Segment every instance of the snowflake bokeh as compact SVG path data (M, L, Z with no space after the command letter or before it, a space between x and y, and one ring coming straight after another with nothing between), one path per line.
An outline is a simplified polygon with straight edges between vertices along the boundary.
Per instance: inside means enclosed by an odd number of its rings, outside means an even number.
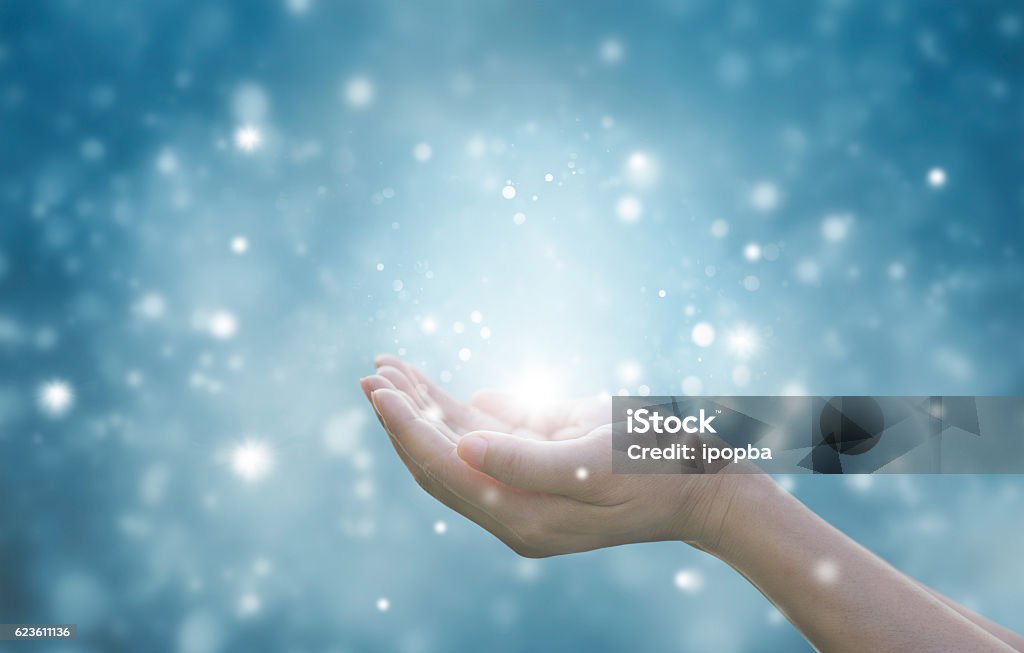
M524 560L420 491L395 456L357 385L379 351L407 356L462 398L481 386L507 387L538 403L551 394L1024 394L1024 261L1022 8L1014 3L657 1L634 3L228 1L192 3L0 2L0 541L0 615L3 621L78 623L75 651L135 651L143 641L184 653L248 650L342 651L569 650L805 651L802 638L741 577L680 543L649 544L548 560ZM881 477L867 481L793 476L779 482L835 524L906 572L1010 627L1022 630L1019 557L1024 481L1014 477ZM807 561L824 582L837 574Z

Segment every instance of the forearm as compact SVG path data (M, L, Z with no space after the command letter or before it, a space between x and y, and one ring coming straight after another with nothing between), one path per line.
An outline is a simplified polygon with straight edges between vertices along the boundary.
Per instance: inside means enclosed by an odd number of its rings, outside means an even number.
M1024 637L1002 626L993 622L962 606L919 581L914 581L921 587L952 609L978 626L982 628L1008 645L1016 651L1024 652Z
M764 479L753 477L738 485L724 533L713 552L762 591L819 651L1013 651L1011 647L818 517L790 495Z

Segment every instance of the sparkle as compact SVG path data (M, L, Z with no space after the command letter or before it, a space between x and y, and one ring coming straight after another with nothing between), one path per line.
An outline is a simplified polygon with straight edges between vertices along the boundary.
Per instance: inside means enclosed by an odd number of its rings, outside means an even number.
M631 384L639 380L644 371L638 362L631 360L621 362L617 370L619 379L624 383Z
M838 580L839 574L839 569L835 562L828 560L822 560L817 562L814 568L814 575L817 580L824 584L831 584Z
M477 310L471 311L470 317L471 321L478 324L483 321L483 317L481 312Z
M933 188L940 188L946 185L947 179L947 175L944 169L940 167L932 167L927 174L927 183Z
M466 362L470 360L472 356L472 351L468 348L461 348L458 353L458 357L460 361Z
M251 152L258 148L262 142L262 135L260 131L257 127L250 125L245 125L240 127L235 131L234 138L236 147L245 152Z
M517 193L516 188L510 184L506 184L502 189L502 195L504 199L510 200L515 198Z
M549 173L548 172L545 176L545 181L548 182L552 182L554 178L553 174Z
M698 322L693 328L691 332L691 339L698 347L708 347L714 342L715 336L715 331L713 326L707 322Z
M643 212L643 203L636 197L631 195L627 195L620 198L616 204L616 212L621 220L628 223L636 222L641 216Z
M583 467L576 468L575 475L576 479L581 481L589 479L589 472L587 468Z
M364 109L370 106L373 102L375 95L375 88L372 82L369 78L362 76L358 76L349 80L344 87L343 96L346 103L351 107L355 109Z
M729 233L729 225L727 221L723 219L716 219L711 223L710 230L711 235L716 238L723 238Z
M386 612L390 609L391 605L389 599L385 597L380 597L376 602L376 607L378 611L382 612Z
M625 163L625 174L628 182L637 187L644 188L652 186L657 182L659 175L659 169L657 163L652 156L644 152L639 151L630 154Z
M601 58L605 63L612 64L618 63L623 59L624 53L624 47L621 41L611 38L603 41L600 46L600 52Z
M243 236L235 236L230 243L230 247L233 252L240 255L248 251L249 246L249 242L247 238Z
M231 468L236 475L246 481L251 482L259 481L268 475L273 467L273 455L267 443L255 440L248 440L235 446L231 454Z
M75 399L74 390L68 382L58 379L54 379L41 385L37 392L37 402L40 409L50 417L61 417L71 409Z
M413 149L413 155L415 159L420 162L426 162L432 158L432 148L428 143L422 142L415 145Z
M699 592L703 586L703 577L698 571L690 569L682 569L677 572L674 577L674 583L677 589L688 594L693 594Z
M750 194L750 205L757 211L764 213L768 213L773 211L777 208L781 201L781 192L775 184L769 181L761 181L754 185Z
M439 520L434 523L433 528L435 534L442 535L446 533L448 529L447 524L443 521Z
M833 242L840 242L846 239L849 233L853 218L848 214L831 214L826 216L823 220L821 228L823 237L828 241Z
M538 410L550 405L559 398L561 384L558 376L548 369L541 367L530 367L521 372L508 387L511 394L529 410Z
M762 254L761 246L757 243L751 242L744 247L743 253L745 258L749 261L754 262L760 259Z
M250 592L245 592L239 599L237 609L237 614L241 617L251 617L259 613L262 608L262 602L258 594Z
M207 328L210 335L219 340L228 340L232 338L236 335L238 328L238 324L237 320L233 314L225 310L217 310L209 318Z
M520 212L516 212L513 216L513 222L517 225L521 225L525 223L526 217L525 213Z
M726 336L727 348L736 357L742 359L748 358L759 350L759 339L755 330L745 325L741 325L730 331Z
M658 294L659 298L665 298L667 295L667 291L663 289L659 289Z

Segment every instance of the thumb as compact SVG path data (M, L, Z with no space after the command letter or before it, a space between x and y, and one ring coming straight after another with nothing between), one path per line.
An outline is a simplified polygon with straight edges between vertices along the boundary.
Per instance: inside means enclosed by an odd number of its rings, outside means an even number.
M530 491L555 494L572 495L582 490L581 484L592 476L595 470L586 461L595 459L592 450L595 443L588 438L579 438L570 440L546 441L527 439L504 433L489 431L476 431L467 434L459 441L457 451L460 458L470 466L507 485Z

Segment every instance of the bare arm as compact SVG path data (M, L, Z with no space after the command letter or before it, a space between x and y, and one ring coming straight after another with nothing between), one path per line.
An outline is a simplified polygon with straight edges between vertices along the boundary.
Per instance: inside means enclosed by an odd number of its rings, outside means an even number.
M596 399L564 403L535 416L496 393L480 393L471 406L458 402L433 385L421 372L392 357L379 357L377 374L361 380L362 386L403 461L419 484L437 499L471 519L526 557L542 557L644 541L681 540L724 560L757 587L820 651L1001 651L1024 650L1019 636L982 618L912 580L830 525L762 474L612 475L610 431L607 408Z

